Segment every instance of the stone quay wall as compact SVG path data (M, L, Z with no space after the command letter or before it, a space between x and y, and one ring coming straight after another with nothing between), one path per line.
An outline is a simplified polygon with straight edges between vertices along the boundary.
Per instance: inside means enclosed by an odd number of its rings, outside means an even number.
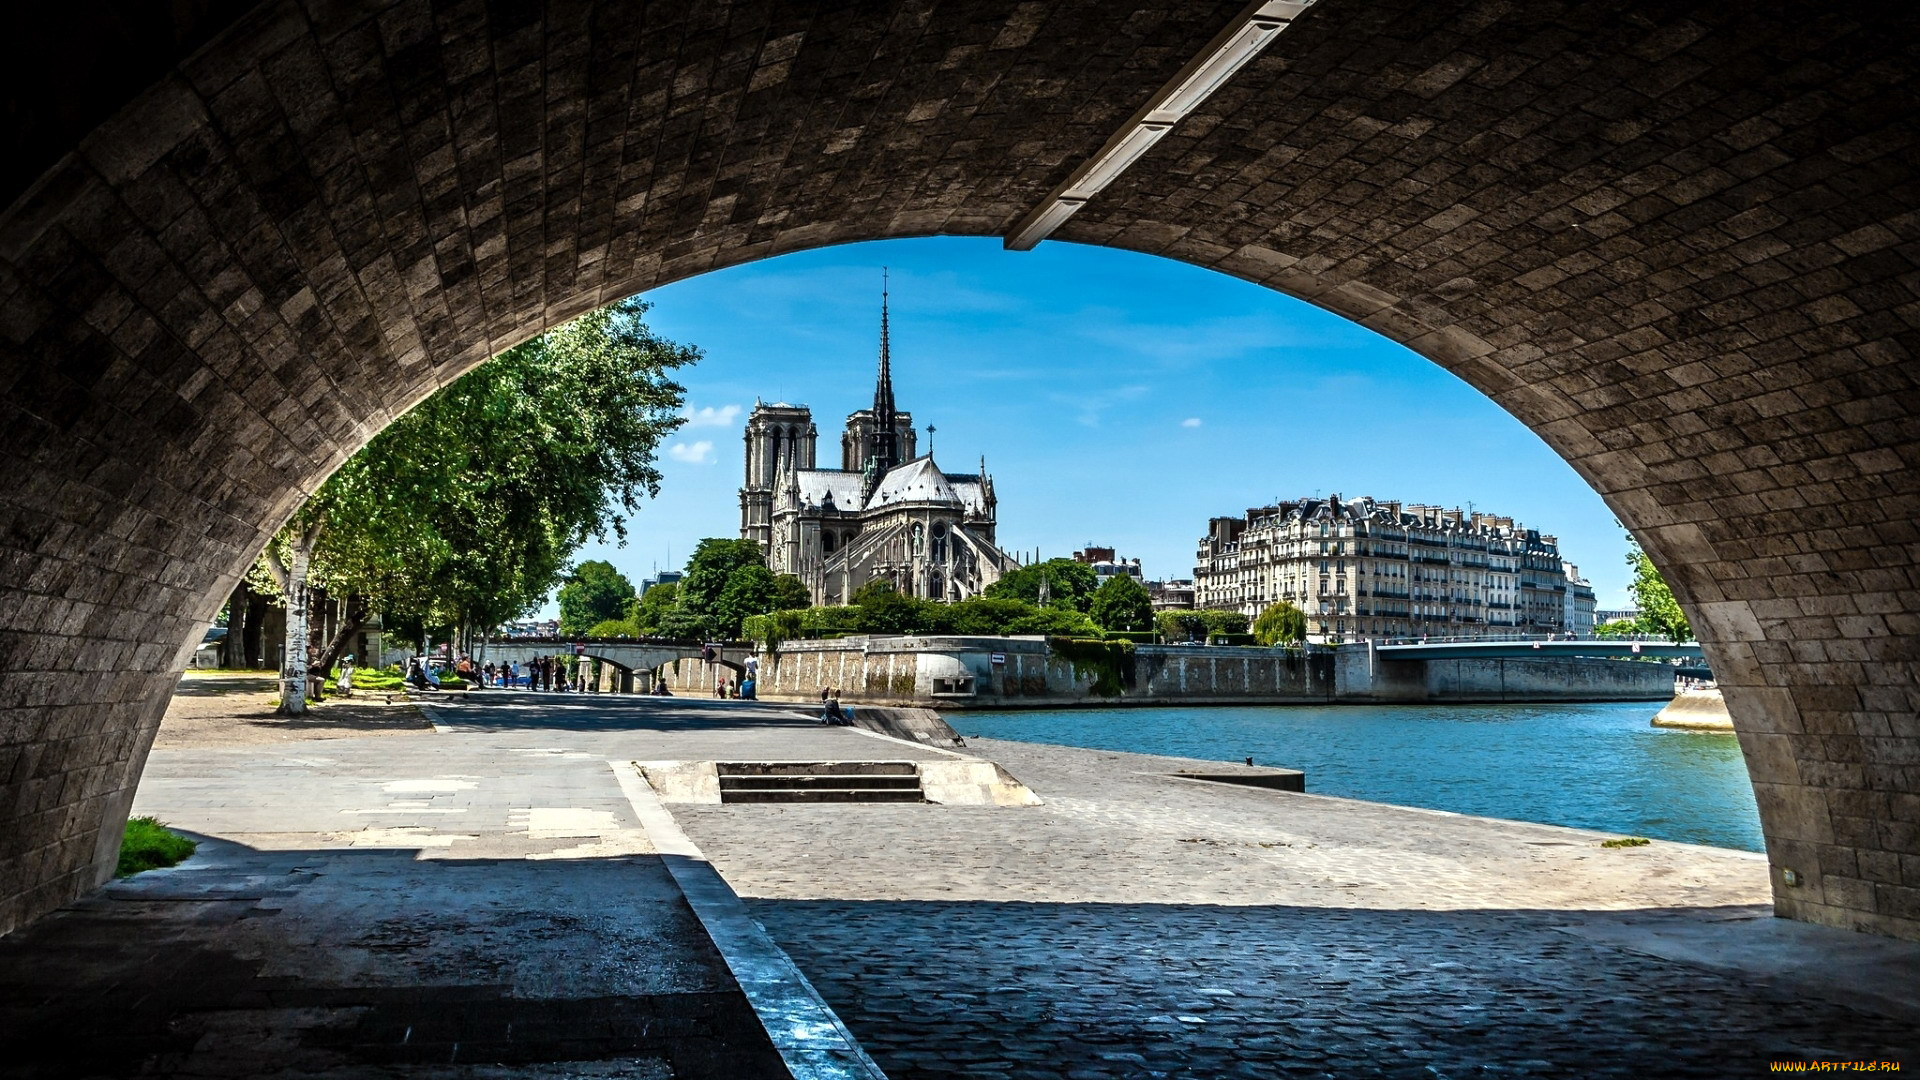
M1052 654L1043 637L857 636L822 641L789 641L761 654L757 694L768 700L818 700L822 691L837 687L847 701L947 709L1094 705L1334 703L1666 700L1673 692L1672 669L1662 664L1569 658L1402 661L1370 660L1364 645L1302 655L1264 648L1150 645L1137 646L1131 665L1122 665L1119 696L1096 694L1097 668ZM733 671L696 660L681 660L664 672L674 693L711 695L717 679L734 677Z
M1338 650L1336 679L1343 702L1526 703L1614 701L1666 701L1674 694L1674 668L1662 663L1616 659L1562 657L1395 660L1371 656L1363 645Z

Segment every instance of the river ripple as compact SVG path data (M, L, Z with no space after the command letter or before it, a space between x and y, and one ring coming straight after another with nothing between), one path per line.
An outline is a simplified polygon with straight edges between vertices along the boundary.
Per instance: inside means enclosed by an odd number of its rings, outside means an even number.
M1602 830L1759 852L1764 847L1754 797L1735 737L1652 728L1656 703L1564 705L1168 707L948 713L948 719L964 734L1101 749L1234 761L1252 756L1257 763L1304 769L1309 792L1472 814Z

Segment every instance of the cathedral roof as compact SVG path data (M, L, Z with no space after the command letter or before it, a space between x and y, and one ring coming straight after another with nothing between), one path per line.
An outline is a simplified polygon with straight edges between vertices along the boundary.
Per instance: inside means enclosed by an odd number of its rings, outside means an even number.
M799 470L794 474L802 504L819 505L831 500L838 510L858 510L861 505L861 474L857 472L834 470Z
M868 509L905 503L932 503L956 506L963 506L963 500L929 455L893 468L882 479L867 504Z

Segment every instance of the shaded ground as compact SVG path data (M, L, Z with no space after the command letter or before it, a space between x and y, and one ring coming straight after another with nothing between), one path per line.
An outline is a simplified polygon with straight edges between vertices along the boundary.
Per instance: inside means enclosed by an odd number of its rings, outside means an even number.
M273 674L187 672L181 679L155 738L155 748L238 746L318 739L355 738L374 735L431 733L433 727L403 694L361 693L349 698L334 697L310 705L308 716L286 718L275 714L280 692Z

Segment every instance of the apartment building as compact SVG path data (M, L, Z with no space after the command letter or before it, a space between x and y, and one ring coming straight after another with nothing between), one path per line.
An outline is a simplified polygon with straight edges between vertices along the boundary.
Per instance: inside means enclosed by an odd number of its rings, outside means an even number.
M1567 579L1555 538L1498 515L1362 498L1344 501L1338 494L1250 509L1242 517L1213 518L1199 542L1194 575L1195 603L1199 608L1240 610L1252 618L1277 601L1290 601L1308 615L1308 640L1329 643L1385 638L1541 635L1567 633Z

